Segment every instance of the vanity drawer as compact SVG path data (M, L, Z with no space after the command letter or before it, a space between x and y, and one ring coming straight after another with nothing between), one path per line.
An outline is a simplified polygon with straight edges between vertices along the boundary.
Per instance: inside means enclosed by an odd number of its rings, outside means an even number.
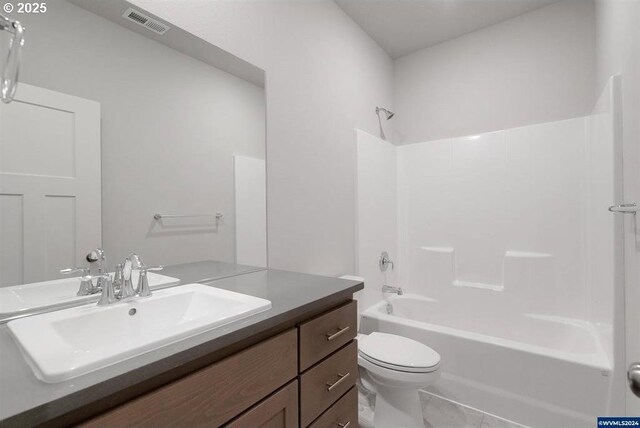
M295 380L290 383L268 398L251 408L228 424L223 428L298 428L298 382Z
M192 427L218 427L247 409L296 377L297 373L297 337L295 328L262 342L149 393L85 422L82 426L89 427Z
M353 386L354 386L358 375L357 352L357 341L352 342L300 376L300 403L301 425L306 426L321 414Z
M304 371L322 359L343 346L356 337L357 331L357 301L350 301L350 302L331 311L299 325L300 363L300 372Z
M358 428L358 394L357 389L354 385L350 390L315 421L308 428L336 428L340 427L345 428Z

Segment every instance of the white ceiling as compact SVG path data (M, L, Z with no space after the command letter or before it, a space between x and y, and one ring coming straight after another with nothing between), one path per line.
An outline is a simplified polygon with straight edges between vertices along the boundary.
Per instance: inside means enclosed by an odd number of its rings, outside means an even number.
M421 49L509 19L557 1L558 0L334 0L343 10L371 36L394 59Z

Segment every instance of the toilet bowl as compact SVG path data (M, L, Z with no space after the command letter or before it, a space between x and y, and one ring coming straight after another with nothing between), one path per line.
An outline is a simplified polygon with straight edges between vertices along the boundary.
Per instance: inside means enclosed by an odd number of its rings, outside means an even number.
M376 428L424 428L422 409L418 391L432 384L439 378L440 355L435 351L422 343L401 336L376 332L366 335L362 334L358 335L358 360L361 383L364 388L376 394L373 424Z

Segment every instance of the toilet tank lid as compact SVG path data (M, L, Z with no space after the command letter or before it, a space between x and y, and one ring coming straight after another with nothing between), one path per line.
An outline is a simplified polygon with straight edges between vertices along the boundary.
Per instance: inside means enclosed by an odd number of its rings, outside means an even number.
M440 363L440 355L435 351L429 347L417 341L397 335L375 332L358 339L358 347L360 352L376 360L396 366L400 367L415 368L428 368L436 366Z

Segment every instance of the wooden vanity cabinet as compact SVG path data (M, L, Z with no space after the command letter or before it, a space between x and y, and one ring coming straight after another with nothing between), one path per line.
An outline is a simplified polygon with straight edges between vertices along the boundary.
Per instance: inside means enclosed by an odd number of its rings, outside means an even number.
M262 428L357 427L357 393L355 385L358 375L356 334L357 324L356 301L348 301L320 315L301 323L295 327L241 351L84 422L81 427L191 427Z
M294 380L286 386L282 388L229 423L225 425L225 428L246 428L250 427L259 428L291 428L298 427L298 381Z
M117 407L84 423L86 427L108 427L113 428L124 427L214 427L222 425L292 380L297 376L297 335L294 328L281 334L252 346L242 351Z

